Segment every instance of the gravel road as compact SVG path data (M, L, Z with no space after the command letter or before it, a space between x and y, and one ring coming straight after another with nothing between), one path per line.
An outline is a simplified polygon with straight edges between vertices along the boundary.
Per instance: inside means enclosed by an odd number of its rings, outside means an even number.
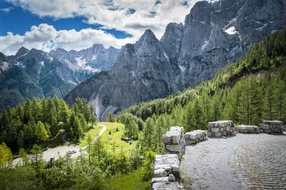
M204 189L219 190L223 189L227 190L236 189L286 189L286 135L250 134L237 134L236 136L225 138L212 138L193 146L187 146L185 155L181 163L181 172L186 185L185 184L185 189Z

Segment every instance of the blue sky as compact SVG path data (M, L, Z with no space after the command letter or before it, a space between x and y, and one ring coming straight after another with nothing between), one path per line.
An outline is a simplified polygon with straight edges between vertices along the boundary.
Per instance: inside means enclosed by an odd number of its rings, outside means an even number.
M48 1L32 0L0 0L0 51L8 55L15 54L20 47L24 46L29 49L33 48L40 49L47 51L60 47L70 50L73 49L78 50L90 47L96 43L103 44L107 49L110 45L119 48L127 43L135 43L140 37L146 29L151 29L159 39L163 35L166 25L171 22L183 22L185 17L189 12L192 6L198 0L174 0L170 1L156 0L52 0Z
M10 13L4 11L0 11L0 36L6 35L8 31L14 34L24 35L26 31L30 30L31 26L38 25L42 23L46 23L54 26L58 30L69 30L74 29L78 31L82 29L87 28L97 29L103 26L99 24L93 24L91 25L83 21L86 19L82 17L71 18L59 19L54 19L50 17L39 17L30 13L29 11L25 10L20 7L14 6L11 4L1 0L0 5L1 10L2 9L14 7L8 12ZM113 29L105 30L105 32L112 33L117 39L122 39L133 36L125 32Z

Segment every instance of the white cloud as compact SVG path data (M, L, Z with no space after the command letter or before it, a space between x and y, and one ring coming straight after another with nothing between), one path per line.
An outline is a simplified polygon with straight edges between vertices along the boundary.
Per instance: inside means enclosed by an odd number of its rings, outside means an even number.
M46 24L41 24L38 26L32 26L30 30L26 32L23 36L18 35L8 32L6 36L0 36L0 51L8 55L12 55L16 53L19 48L23 46L29 49L34 48L43 50L48 52L53 49L59 47L63 48L67 50L78 50L90 47L94 44L97 43L103 44L106 48L112 46L119 48L127 43L136 41L133 38L119 39L116 38L112 35L105 32L101 30L96 30L89 28L78 31L74 30L61 30L57 31L53 26Z
M163 0L159 1L151 0L52 0L48 1L30 0L5 0L8 2L12 3L17 6L20 6L24 9L28 10L32 13L41 17L51 17L56 19L69 18L80 16L86 18L87 23L93 24L97 23L103 25L107 28L112 28L130 33L132 35L139 36L152 25L156 36L161 37L167 24L170 22L183 22L186 15L189 13L190 9L198 0L169 0L171 1ZM132 14L127 14L129 9L136 11ZM150 19L150 12L155 13L154 17Z
M55 31L59 37L55 38L50 37L51 33L47 33L38 27L34 26L36 30L32 29L23 36L22 36L24 43L28 44L28 39L35 40L40 39L50 39L56 42L61 46L66 46L70 49L72 44L75 45L72 49L80 49L77 47L82 47L86 48L91 43L102 43L106 46L112 45L116 47L123 45L126 42L134 42L139 39L146 29L151 29L159 39L160 39L164 32L166 25L171 22L184 22L185 17L189 12L191 8L198 0L115 0L52 0L48 1L30 0L5 0L30 12L41 17L51 17L55 19L83 17L88 24L98 24L103 25L102 29L114 29L126 32L132 35L132 39L128 39L120 40L100 30L85 29L78 32L73 30L65 31ZM69 38L70 34L75 35L71 38ZM81 40L89 38L93 40ZM6 36L8 39L9 35Z
M3 12L8 13L14 9L13 7L7 7L9 8L4 8L0 10Z

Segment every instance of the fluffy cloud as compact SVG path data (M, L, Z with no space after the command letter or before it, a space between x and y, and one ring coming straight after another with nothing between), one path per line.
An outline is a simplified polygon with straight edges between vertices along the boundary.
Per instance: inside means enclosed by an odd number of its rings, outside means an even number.
M26 32L23 36L15 35L10 32L8 32L6 36L0 36L0 51L8 55L12 55L16 53L19 48L23 46L29 49L33 48L40 49L45 51L49 51L58 47L65 48L63 49L69 50L73 49L78 50L90 47L95 43L99 43L104 45L106 47L113 46L119 48L123 45L130 42L135 41L132 38L120 39L115 38L114 36L105 32L101 30L96 30L88 28L79 31L73 30L61 30L57 31L53 26L46 24L41 24L38 26L32 26L30 30Z
M71 49L78 49L78 47L88 47L88 44L93 43L102 43L106 46L112 45L117 47L122 45L126 42L136 42L146 29L151 29L159 39L160 39L164 32L166 25L171 22L184 22L184 18L189 12L191 8L198 0L116 0L52 0L48 1L30 0L5 0L17 6L20 6L24 9L40 17L51 17L55 19L82 17L86 23L93 25L94 24L99 24L103 26L102 29L114 29L122 31L132 35L132 38L121 40L117 39L110 35L100 30L85 29L78 32L73 30L67 31L55 31L59 37L50 38L50 32L46 37L64 47L69 47L70 50L72 42L75 46ZM35 32L33 28L23 36L18 37L23 39L23 43L28 44L29 35L33 35L31 39L36 40L40 38L43 39L45 37L38 33L44 32L38 26ZM83 40L88 37L95 41L87 40ZM5 38L9 38L13 34L8 34ZM74 34L73 38L69 38L70 34ZM87 44L83 45L85 41Z

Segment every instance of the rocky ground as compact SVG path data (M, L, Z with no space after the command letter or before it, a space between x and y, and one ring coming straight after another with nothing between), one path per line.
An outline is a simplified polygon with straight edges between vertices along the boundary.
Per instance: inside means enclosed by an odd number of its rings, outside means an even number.
M286 134L282 135L254 134L238 134L234 136L226 138L211 138L196 145L186 147L186 152L181 163L181 174L183 178L185 189L258 189L286 189Z

